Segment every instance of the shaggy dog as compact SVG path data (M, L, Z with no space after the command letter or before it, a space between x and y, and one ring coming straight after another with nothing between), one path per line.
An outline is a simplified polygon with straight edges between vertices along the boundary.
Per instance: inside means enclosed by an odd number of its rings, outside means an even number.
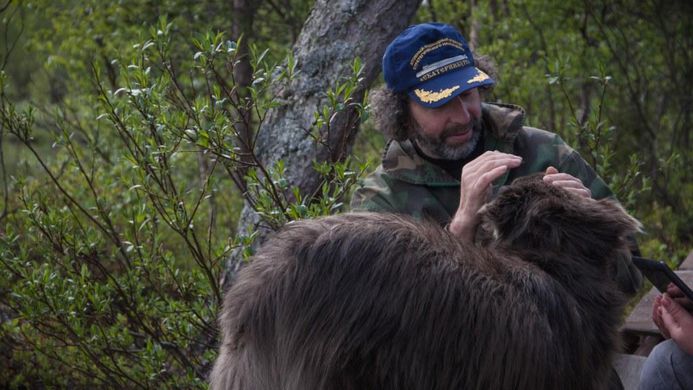
M617 256L629 256L625 237L634 233L640 225L614 201L579 198L536 177L517 180L482 210L481 245L464 244L439 226L396 215L363 213L348 214L290 223L260 250L227 293L220 321L223 338L220 353L210 378L213 389L577 389L605 389L612 353L617 347L617 331L625 300L612 279Z

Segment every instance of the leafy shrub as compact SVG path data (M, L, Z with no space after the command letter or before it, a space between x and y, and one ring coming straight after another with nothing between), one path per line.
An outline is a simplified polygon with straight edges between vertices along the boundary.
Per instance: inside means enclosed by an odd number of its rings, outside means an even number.
M20 110L1 92L0 124L30 151L43 170L43 175L17 180L12 187L19 189L10 201L13 212L7 216L1 240L0 300L5 317L0 329L7 369L0 380L7 385L78 387L192 388L205 386L206 374L216 355L216 315L222 296L220 282L225 260L233 248L252 243L253 236L238 235L232 230L244 198L270 226L277 228L291 220L339 212L344 198L365 168L348 161L316 161L314 165L324 180L318 192L305 195L285 182L283 162L264 167L253 153L253 141L239 130L260 128L269 110L279 104L269 91L274 84L292 79L296 65L289 56L282 67L269 62L266 51L251 49L252 82L246 88L235 83L233 70L240 60L237 42L224 40L222 34L209 34L194 41L195 50L186 61L172 57L171 49L183 44L170 25L163 19L129 59L112 61L119 66L118 89L109 89L98 66L90 66L95 97L82 106L80 126L66 119L65 111L55 113L53 155L46 157L34 142L36 110ZM354 76L326 92L328 104L316 114L314 128L309 130L317 143L337 111L356 108L362 115L362 107L350 95L360 80L361 64L354 61Z

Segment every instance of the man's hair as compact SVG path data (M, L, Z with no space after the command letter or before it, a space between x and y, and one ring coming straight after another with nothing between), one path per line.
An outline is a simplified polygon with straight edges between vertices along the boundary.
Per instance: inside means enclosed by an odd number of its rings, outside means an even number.
M369 102L376 128L384 134L387 138L391 138L399 141L403 141L410 138L413 124L408 107L408 97L406 92L396 93L389 89L385 84L369 92ZM489 56L482 55L478 55L474 54L475 66L483 71L496 81L497 79L495 65ZM490 91L493 87L480 88L482 96Z

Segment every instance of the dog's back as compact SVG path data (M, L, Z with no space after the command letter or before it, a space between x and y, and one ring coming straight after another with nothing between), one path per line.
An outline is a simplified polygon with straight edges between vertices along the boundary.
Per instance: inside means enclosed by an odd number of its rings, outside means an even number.
M500 245L490 250L463 244L439 227L392 214L349 214L293 223L268 242L241 273L232 289L226 295L221 322L223 338L220 354L211 377L213 389L556 389L585 389L602 387L608 372L610 355L615 346L615 334L623 301L610 278L601 271L608 268L608 258L596 263L572 261L567 254L553 261L530 251L516 253ZM572 277L564 272L580 274L590 297L573 289Z

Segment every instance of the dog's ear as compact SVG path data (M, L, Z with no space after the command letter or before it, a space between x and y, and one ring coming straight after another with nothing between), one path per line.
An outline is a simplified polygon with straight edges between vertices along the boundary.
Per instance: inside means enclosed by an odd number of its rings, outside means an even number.
M548 247L558 250L572 248L576 251L570 253L581 253L598 259L616 248L621 248L625 243L627 237L637 232L640 228L640 223L632 217L614 200L610 199L594 200L569 194L569 197L542 199L531 202L523 224L527 237L517 237L539 245L543 239Z
M509 244L519 239L528 239L527 234L540 236L544 235L544 224L535 224L536 218L539 214L539 210L549 207L548 202L558 195L551 193L552 189L544 184L539 176L534 176L515 180L511 186L502 187L497 196L493 201L485 205L480 211L482 221L480 230L485 234L479 236L488 237L493 237L492 241Z
M596 200L597 206L596 213L601 214L605 224L615 231L616 231L619 236L631 236L642 231L642 224L635 218L628 213L619 202L614 199L608 198L603 198L605 199Z

